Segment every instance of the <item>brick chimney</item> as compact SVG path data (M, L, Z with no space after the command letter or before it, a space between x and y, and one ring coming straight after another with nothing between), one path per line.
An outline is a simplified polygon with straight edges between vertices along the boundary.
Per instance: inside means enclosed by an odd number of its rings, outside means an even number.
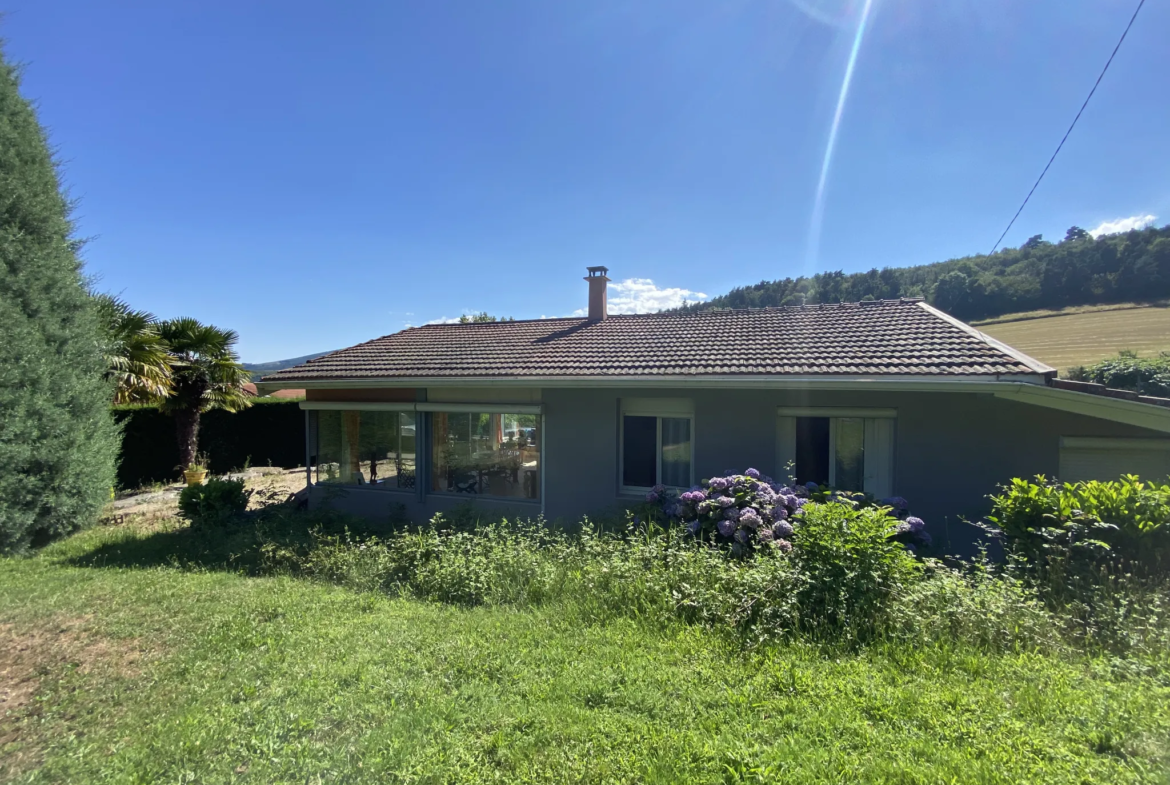
M607 318L607 284L610 280L607 276L608 269L603 266L587 267L588 276L584 279L589 282L589 296L588 319L593 320L601 320Z

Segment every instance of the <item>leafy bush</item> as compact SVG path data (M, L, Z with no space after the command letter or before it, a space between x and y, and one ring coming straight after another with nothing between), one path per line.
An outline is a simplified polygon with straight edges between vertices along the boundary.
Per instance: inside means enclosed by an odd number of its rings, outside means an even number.
M847 631L854 637L865 637L873 633L881 621L887 600L905 586L915 582L921 566L902 544L890 539L899 524L884 508L870 507L859 509L840 503L814 504L804 507L796 533L793 556L803 580L796 593L804 627L819 631Z
M1132 571L1145 575L1162 575L1170 564L1170 485L1144 482L1134 475L1124 475L1118 481L1061 483L1038 476L1032 481L1015 478L992 497L992 514L988 517L1005 539L1010 550L1023 558L1029 567L1055 589L1077 590L1076 584L1098 584L1098 572L1109 574Z
M1170 355L1165 354L1152 358L1138 358L1133 351L1123 351L1115 358L1108 359L1089 366L1080 366L1070 369L1068 376L1071 380L1098 383L1113 388L1133 391L1143 395L1170 398Z
M239 518L246 511L250 494L245 490L243 481L211 478L205 484L186 486L179 495L179 513L194 526L211 526L226 523Z

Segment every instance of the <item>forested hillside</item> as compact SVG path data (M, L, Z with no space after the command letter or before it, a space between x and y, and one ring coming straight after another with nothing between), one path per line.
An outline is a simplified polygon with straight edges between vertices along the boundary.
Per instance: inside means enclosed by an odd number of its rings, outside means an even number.
M978 255L915 267L874 269L861 273L826 272L809 277L787 278L734 289L707 302L685 305L684 309L760 307L907 297L925 297L930 303L960 318L970 320L1023 311L1080 305L1170 299L1170 225L1093 238L1082 229L1073 226L1060 243L1047 242L1038 234L1018 248L1005 249L991 255Z

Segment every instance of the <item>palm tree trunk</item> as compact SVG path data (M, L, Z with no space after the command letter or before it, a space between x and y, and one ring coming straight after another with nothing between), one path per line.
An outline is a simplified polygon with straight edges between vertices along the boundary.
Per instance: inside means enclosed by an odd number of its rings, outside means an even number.
M181 468L185 469L194 463L198 452L198 434L200 422L200 411L196 409L187 410L183 409L174 413Z

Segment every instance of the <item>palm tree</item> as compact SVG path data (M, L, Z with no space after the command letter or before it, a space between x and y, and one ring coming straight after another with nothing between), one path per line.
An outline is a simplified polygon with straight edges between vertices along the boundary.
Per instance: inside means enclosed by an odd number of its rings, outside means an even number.
M243 387L250 377L240 363L234 347L238 340L237 332L202 324L193 318L184 317L159 322L158 333L169 349L173 393L159 402L159 408L175 417L181 467L186 468L194 464L198 451L198 433L201 413L218 407L233 412L249 407L251 394Z
M172 388L170 357L158 331L156 317L148 312L133 309L118 297L107 294L96 294L93 299L105 333L103 349L107 368L105 377L115 383L114 404L155 404L170 395Z

